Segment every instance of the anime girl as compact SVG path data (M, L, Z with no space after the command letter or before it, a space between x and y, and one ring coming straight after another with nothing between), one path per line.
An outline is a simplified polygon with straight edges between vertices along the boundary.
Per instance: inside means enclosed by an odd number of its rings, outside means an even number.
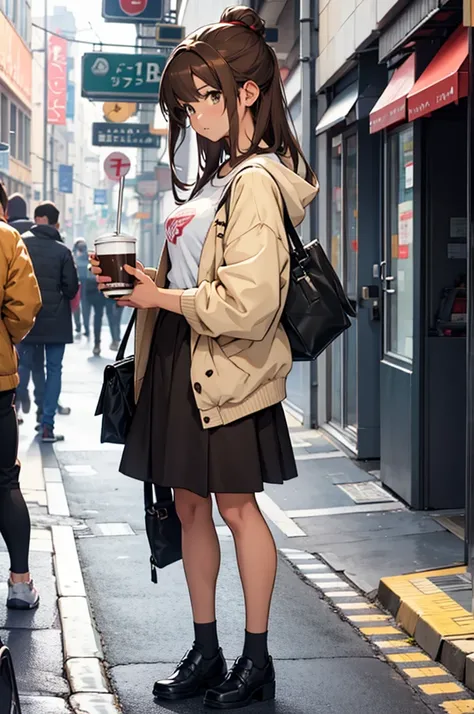
M219 23L199 29L174 50L162 75L160 105L169 122L169 150L174 195L178 206L165 222L166 240L158 270L126 268L137 279L133 294L118 303L139 308L136 339L136 375L137 407L119 469L126 475L173 488L176 507L182 526L183 560L194 620L195 642L168 680L155 682L153 693L158 699L183 699L204 692L204 705L219 709L235 708L275 697L275 670L267 648L268 621L278 559L273 538L254 497L266 483L281 483L298 475L281 401L285 400L285 384L292 365L290 346L281 322L289 281L289 252L283 217L283 201L295 226L303 220L306 207L317 193L317 182L290 128L276 55L264 40L264 25L256 12L238 5L225 10ZM211 493L233 535L245 600L246 626L243 653L229 671L218 642L215 605L216 585L220 564L220 548L213 519ZM195 182L189 186L179 177L175 154L190 127L197 137L198 170ZM101 274L96 259L94 273Z

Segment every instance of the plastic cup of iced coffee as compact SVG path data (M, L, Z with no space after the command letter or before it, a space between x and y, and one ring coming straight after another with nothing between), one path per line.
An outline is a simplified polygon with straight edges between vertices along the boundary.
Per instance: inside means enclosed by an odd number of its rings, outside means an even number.
M95 252L103 275L111 278L111 282L107 283L102 291L105 296L109 298L120 298L131 294L134 287L134 277L125 271L124 266L129 265L136 268L136 238L122 233L111 233L102 235L95 240Z

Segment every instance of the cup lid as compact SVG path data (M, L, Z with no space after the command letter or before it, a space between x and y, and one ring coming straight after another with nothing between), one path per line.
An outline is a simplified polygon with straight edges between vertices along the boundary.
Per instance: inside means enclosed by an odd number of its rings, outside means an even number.
M108 243L119 242L131 243L136 244L137 240L135 237L122 233L108 233L100 236L95 239L95 246Z

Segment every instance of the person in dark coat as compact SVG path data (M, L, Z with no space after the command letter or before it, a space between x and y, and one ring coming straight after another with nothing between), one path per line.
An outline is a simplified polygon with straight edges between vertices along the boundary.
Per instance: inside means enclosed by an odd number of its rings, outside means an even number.
M72 253L62 241L59 232L59 211L52 202L42 202L35 210L35 225L23 237L32 261L41 291L43 306L38 316L34 327L22 344L20 359L20 382L28 376L36 350L42 346L46 355L46 377L41 429L42 441L53 442L63 439L54 432L54 423L61 387L62 364L66 345L73 342L72 318L70 301L75 297L79 287L78 276Z
M8 223L17 230L20 235L22 235L31 229L35 222L27 216L27 206L25 198L19 193L16 193L11 195L8 201Z

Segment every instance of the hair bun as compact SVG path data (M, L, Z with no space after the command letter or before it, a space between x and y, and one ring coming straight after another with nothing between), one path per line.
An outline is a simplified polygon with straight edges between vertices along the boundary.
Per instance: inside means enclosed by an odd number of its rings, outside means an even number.
M219 21L225 23L232 23L241 24L246 26L260 36L263 37L265 33L265 23L257 13L249 7L243 6L231 6L224 10Z

